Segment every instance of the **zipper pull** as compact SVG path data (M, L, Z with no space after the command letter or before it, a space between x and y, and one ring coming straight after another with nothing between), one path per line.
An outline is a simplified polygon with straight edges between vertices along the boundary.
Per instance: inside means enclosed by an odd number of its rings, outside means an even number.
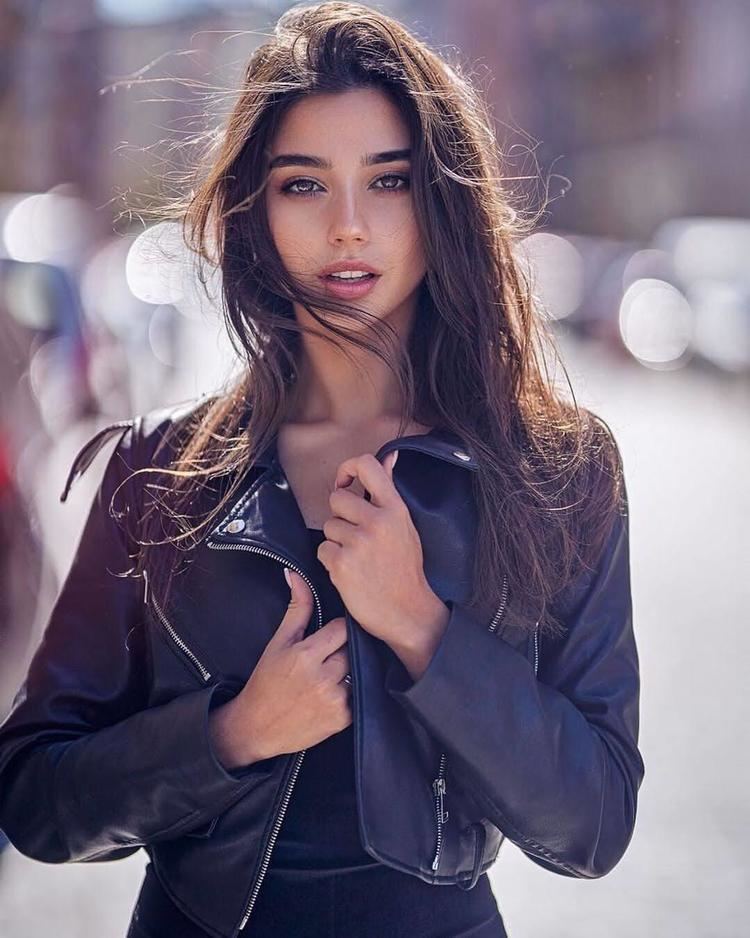
M438 808L438 819L440 823L445 823L448 819L449 815L444 809L444 796L446 792L445 778L439 777L433 781L433 791L437 800Z
M144 605L148 605L148 574L145 568L142 573L143 578L144 582L144 590L143 601Z

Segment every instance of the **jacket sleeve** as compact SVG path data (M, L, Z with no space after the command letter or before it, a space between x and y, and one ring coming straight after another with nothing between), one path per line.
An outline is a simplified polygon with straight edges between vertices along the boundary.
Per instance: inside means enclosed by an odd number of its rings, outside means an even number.
M109 512L110 500L117 486L124 482L132 506L134 484L127 479L135 467L141 417L119 430L121 438L109 460L86 521L69 574L56 601L42 639L9 714L0 729L0 826L19 851L35 859L52 863L116 859L135 852L142 845L193 831L205 824L245 793L271 767L269 759L229 773L213 754L208 733L209 710L232 695L226 685L217 684L186 693L165 704L149 708L147 703L149 662L141 628L142 589L138 579L116 575L130 568L129 548L133 546Z
M538 865L563 875L585 878L602 877L619 862L633 834L638 790L645 770L637 745L639 685L638 656L633 632L629 563L629 527L626 495L594 571L587 571L567 590L563 618L567 629L563 638L541 640L538 675L527 658L478 619L465 605L450 601L448 626L425 672L413 683L403 669L390 671L385 681L389 692L444 745L460 776L486 808L488 818Z

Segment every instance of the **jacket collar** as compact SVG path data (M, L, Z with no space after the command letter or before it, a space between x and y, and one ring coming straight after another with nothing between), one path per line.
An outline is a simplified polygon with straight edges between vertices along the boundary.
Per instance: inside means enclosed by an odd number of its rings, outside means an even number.
M376 453L376 457L380 461L390 452L396 449L411 449L474 470L478 467L470 449L462 438L451 431L441 428L434 428L425 434L408 435L391 439L382 445ZM265 469L280 465L278 461L277 434L274 434L266 448L256 458L254 466Z
M275 433L267 447L256 459L246 489L230 510L212 530L207 539L208 547L229 549L233 547L263 553L308 572L313 568L315 558L306 524L278 458L277 439ZM404 449L422 453L431 458L475 471L479 466L462 438L447 429L434 428L427 433L393 438L382 445L374 455L381 462L390 451Z

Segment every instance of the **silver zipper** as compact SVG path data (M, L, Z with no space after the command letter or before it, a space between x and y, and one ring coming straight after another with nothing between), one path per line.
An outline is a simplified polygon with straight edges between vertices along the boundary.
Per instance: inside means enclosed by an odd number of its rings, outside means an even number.
M438 777L433 781L432 785L435 801L435 807L437 823L437 840L435 856L432 862L432 870L435 871L438 869L443 843L443 826L449 817L448 813L444 808L444 798L446 790L445 775L445 770L447 762L447 755L443 752L441 755Z
M489 629L490 632L495 632L507 608L508 592L508 583L507 576L504 576L501 597L501 602L490 624ZM537 675L539 662L539 621L535 623L534 638L534 671Z
M152 595L150 601L160 621L167 632L177 646L191 661L199 672L204 682L210 680L212 676L210 672L200 661L178 634L167 618L154 596ZM143 572L144 584L144 604L149 606L149 598L148 575L145 568Z
M307 750L303 749L297 753L295 764L286 787L279 810L276 816L273 828L267 842L259 873L252 886L252 890L239 925L238 930L243 930L249 919L262 883L270 863L270 858L290 800L292 791L298 775L304 756ZM322 608L319 597L312 582L300 568L286 558L266 549L247 544L226 544L207 541L206 546L215 550L245 550L273 558L296 572L303 578L310 588L314 598L318 625L316 629L322 626Z
M297 754L294 767L278 813L277 813L273 829L269 838L259 874L254 883L239 926L240 931L244 929L248 921L260 890L261 885L270 863L270 858L291 796L291 792L299 772L306 750L302 750Z
M501 598L501 602L489 626L489 631L494 632L496 631L507 606L508 596L508 580L507 575L504 575L503 580Z

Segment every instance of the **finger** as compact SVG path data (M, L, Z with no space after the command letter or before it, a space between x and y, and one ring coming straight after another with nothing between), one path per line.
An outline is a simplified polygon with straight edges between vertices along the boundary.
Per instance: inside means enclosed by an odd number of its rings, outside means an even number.
M368 453L343 461L338 468L334 483L334 490L339 487L349 485L354 478L358 479L369 494L371 502L377 507L385 507L391 504L400 497L389 473L374 455Z
M322 547L324 542L331 542L338 545L343 546L351 542L352 536L356 531L358 525L338 516L330 518L324 523L324 532L326 541L320 543Z
M341 617L331 620L322 627L303 639L306 646L311 649L321 662L331 654L343 646L347 640L347 632L345 618Z
M353 525L366 525L377 509L363 497L347 489L339 488L332 491L329 496L329 505L333 516L343 519ZM323 527L327 538L337 541L337 538L329 537L327 522Z
M316 556L320 562L331 575L340 552L345 549L342 545L332 540L326 539L318 547Z
M328 656L323 663L325 668L325 672L329 677L337 682L343 680L344 676L348 673L350 668L348 656L344 650L339 650Z

